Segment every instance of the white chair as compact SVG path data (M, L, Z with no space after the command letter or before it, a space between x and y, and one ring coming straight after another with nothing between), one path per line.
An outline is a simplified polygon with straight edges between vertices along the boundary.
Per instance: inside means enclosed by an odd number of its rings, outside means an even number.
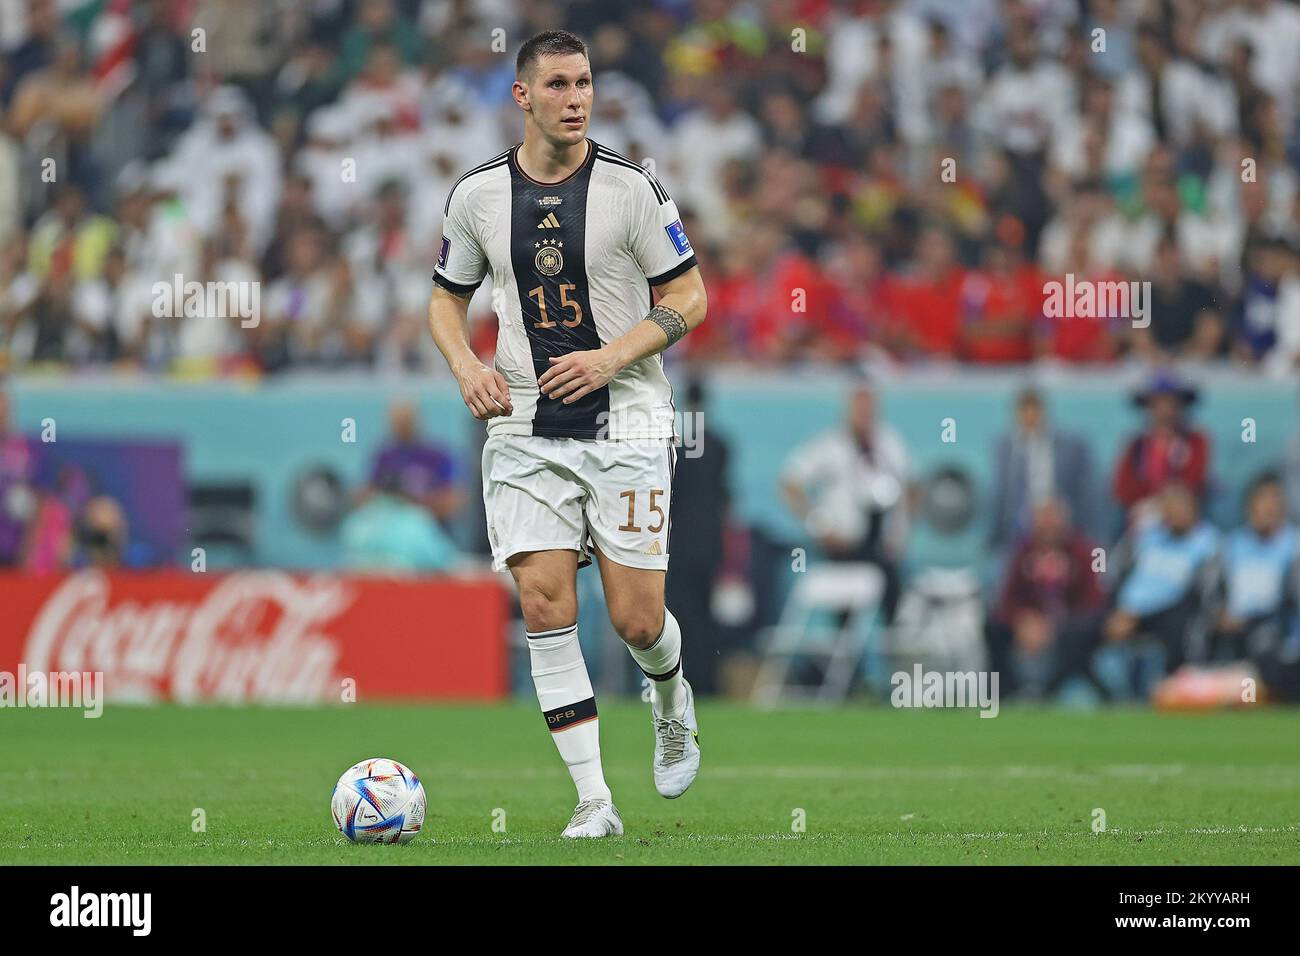
M762 658L752 693L753 702L766 705L797 697L827 702L843 701L847 696L855 673L866 649L885 588L884 574L876 565L864 563L817 564L800 573L783 609L779 621L760 635ZM818 687L790 683L792 664L798 658L822 666L822 681Z
M931 567L914 573L910 585L901 598L892 626L884 635L882 651L889 672L909 671L919 662L925 670L954 671L981 671L988 667L984 636L985 609L980 580L972 569Z

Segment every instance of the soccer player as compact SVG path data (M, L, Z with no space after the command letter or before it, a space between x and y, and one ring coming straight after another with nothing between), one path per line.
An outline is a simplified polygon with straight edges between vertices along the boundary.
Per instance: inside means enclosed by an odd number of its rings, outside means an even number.
M563 837L599 837L624 833L601 767L596 703L577 636L576 572L596 557L613 626L652 685L653 779L661 795L675 799L693 783L700 761L694 699L682 672L680 628L664 602L675 429L672 395L660 354L705 319L705 289L676 206L651 172L586 137L594 94L586 43L570 33L551 30L530 38L519 50L513 96L525 119L524 141L462 175L450 192L429 311L430 329L474 417L488 422L482 467L488 531L496 570L510 569L519 590L536 692L549 729L578 791L578 804ZM499 325L495 369L484 366L467 345L467 301L490 270Z

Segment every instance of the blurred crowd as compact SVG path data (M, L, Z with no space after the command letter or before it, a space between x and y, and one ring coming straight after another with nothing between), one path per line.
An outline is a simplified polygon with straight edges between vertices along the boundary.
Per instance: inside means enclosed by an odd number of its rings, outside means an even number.
M37 574L89 567L145 567L170 562L173 556L158 554L131 532L128 516L121 502L97 486L94 476L81 467L63 467L42 480L38 459L39 441L16 428L8 394L0 388L0 569L17 568Z
M653 167L681 207L709 285L711 319L672 357L766 363L819 360L1106 363L1126 360L1236 361L1286 375L1300 358L1300 10L1293 0L582 0L95 0L0 0L0 351L7 366L119 364L200 374L272 372L300 366L436 369L424 315L445 198L457 175L519 139L520 119L510 96L514 49L534 30L564 26L588 38L597 82L591 137ZM258 283L256 325L203 315L159 316L155 282ZM1068 275L1093 282L1150 281L1149 325L1109 307L1090 317L1052 315L1043 289ZM472 308L476 348L490 353L496 326L486 286Z
M190 563L190 545L210 543L195 520L195 501L191 496L184 540L169 541L165 547L154 546L131 520L144 517L137 504L134 517L99 468L72 455L52 466L41 461L42 452L55 446L37 434L20 431L8 392L0 386L0 571L10 568L39 575L91 567L105 570L168 567ZM368 571L438 573L465 567L475 547L486 553L486 540L463 546L459 524L467 515L467 474L451 451L422 432L414 404L398 400L389 409L387 434L372 455L363 480L345 490L328 526L336 532L341 567ZM237 531L238 522L225 513L223 532ZM239 552L239 561L256 560L251 552ZM308 492L319 499L326 490ZM178 471L173 480L184 481Z
M791 449L778 478L783 500L806 534L785 541L731 513L731 437L709 426L693 435L709 452L680 456L673 483L673 511L679 528L690 528L686 547L674 536L668 600L690 634L699 659L693 677L704 693L728 688L727 661L762 651L756 636L782 612L770 598L788 588L791 553L808 551L808 568L867 564L880 570L883 589L870 609L884 648L904 656L921 650L926 627L939 620L946 648L982 661L1001 675L1001 693L1049 699L1084 684L1104 700L1146 696L1160 677L1172 681L1168 693L1187 698L1185 665L1239 665L1214 692L1233 700L1243 679L1260 680L1274 697L1300 700L1300 430L1294 433L1278 469L1257 473L1241 492L1238 522L1221 526L1207 517L1218 494L1210 435L1197 422L1198 389L1164 368L1131 396L1140 424L1117 442L1109 476L1095 467L1096 445L1053 420L1047 397L1032 386L1016 393L1005 432L988 447L991 484L977 490L966 477L936 494L937 474L923 477L914 466L910 440L880 418L878 385L864 378L850 391L842 419ZM487 546L470 463L423 429L414 404L400 399L389 408L387 435L372 454L364 478L347 491L334 526L340 567L359 571L431 574L485 566ZM84 568L141 568L174 565L177 556L152 547L132 529L127 509L81 468L39 469L40 438L17 429L6 393L0 388L0 565L38 573ZM960 535L973 519L976 499L987 502L979 566L967 569L975 612L953 626L940 615L949 595L926 592L927 566L914 547L918 522L942 536ZM697 380L682 395L683 412L700 424L707 418L704 386ZM1118 680L1097 667L1106 649L1126 651L1133 671ZM953 521L936 512L925 496L943 498ZM1207 693L1200 676L1191 696Z
M1143 419L1140 429L1120 440L1109 480L1096 473L1090 443L1050 420L1044 396L1032 386L1018 393L1009 429L991 448L993 481L985 574L994 571L982 620L965 638L984 645L990 669L1001 673L1002 694L1053 698L1074 681L1085 682L1102 700L1146 694L1161 675L1186 675L1182 666L1243 662L1278 695L1300 700L1300 432L1279 469L1256 474L1242 494L1237 526L1220 529L1205 516L1213 493L1210 437L1195 423L1197 389L1163 369L1131 396ZM916 582L920 568L908 567L907 524L918 509L917 484L904 438L877 417L875 388L864 382L852 394L842 423L792 451L782 482L786 499L828 560L875 564L885 575L881 614L894 631L888 643L905 654L919 626L896 613L904 568ZM1156 647L1160 659L1144 670L1138 657L1119 682L1103 680L1095 667L1099 650ZM943 597L921 595L930 605L920 619L934 614ZM1165 692L1186 699L1188 688L1174 681ZM1240 682L1228 682L1227 702L1241 695Z
M1287 377L1300 361L1300 4L1289 0L540 0L0 0L0 371L113 366L191 375L266 374L297 368L441 371L424 319L446 195L460 173L518 141L522 122L510 96L515 49L531 32L564 26L589 40L596 90L591 137L653 168L680 206L709 287L709 321L672 350L672 361L966 363L972 365L1228 362ZM1271 666L1294 635L1300 456L1251 485L1237 529L1216 528L1202 517L1213 450L1194 420L1195 391L1165 372L1136 397L1147 423L1123 444L1108 482L1095 475L1088 444L1053 425L1038 392L1022 393L1006 438L995 447L990 550L1005 558L983 635L994 664L1025 692L1049 695L1076 679L1113 693L1093 668L1098 649L1144 637L1161 647L1165 668L1228 654ZM906 441L877 421L873 389L856 389L843 424L793 452L780 490L828 560L874 563L885 573L884 614L892 619L908 591L906 543L917 494ZM452 568L477 543L455 528L466 515L467 479L447 451L422 437L411 406L393 407L388 438L338 532L351 567ZM78 486L34 494L30 439L15 432L0 393L0 563L39 569L143 564L120 504ZM709 457L685 460L673 492L700 545L675 558L669 598L694 633L711 633L720 582L746 561L726 518L726 439L711 435ZM1149 281L1145 323L1115 305L1065 317L1048 307L1048 285ZM156 286L178 281L255 287L253 318L161 309ZM496 340L489 281L471 304L472 341L486 358Z

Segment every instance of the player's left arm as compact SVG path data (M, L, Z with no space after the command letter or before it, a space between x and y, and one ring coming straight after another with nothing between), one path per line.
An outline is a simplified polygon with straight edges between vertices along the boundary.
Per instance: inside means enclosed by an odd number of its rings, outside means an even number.
M623 368L663 351L704 321L708 302L699 269L677 207L654 176L644 171L641 178L632 177L628 192L626 249L659 297L643 320L599 349L573 352L550 360L550 368L538 381L544 395L570 403L608 384Z
M699 268L696 266L656 287L660 298L643 320L626 333L598 349L572 352L562 357L550 359L551 367L538 381L542 391L548 398L561 398L568 404L609 383L618 372L629 365L665 350L703 322L707 311L707 296Z

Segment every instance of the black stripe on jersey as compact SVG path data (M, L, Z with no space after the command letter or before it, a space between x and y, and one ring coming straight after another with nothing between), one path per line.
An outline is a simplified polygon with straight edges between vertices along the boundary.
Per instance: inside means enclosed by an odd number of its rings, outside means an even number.
M638 171L648 180L652 187L660 205L669 201L669 197L666 191L659 183L656 177L647 169L605 147L597 147L597 158L608 162Z
M497 167L506 163L509 152L508 150L490 160L468 171L457 180L449 191L444 208L444 218L449 212L450 203L455 191L463 181L474 175Z
M535 374L540 379L551 367L550 360L573 352L599 349L602 345L592 311L586 267L586 226L589 185L597 149L592 142L586 162L562 182L551 184L535 183L519 168L514 150L508 156L511 174L511 263L525 331L528 338ZM542 437L600 439L609 417L609 388L605 385L570 404L563 404L563 398L550 399L539 391L531 434ZM539 221L544 219L553 210L560 226L539 229Z
M551 732L556 732L597 717L596 703L594 696L585 700L550 710L544 711L544 716Z
M697 265L697 258L693 253L689 258L681 262L666 272L658 276L652 277L648 281L651 286L657 286L667 282L681 275Z

